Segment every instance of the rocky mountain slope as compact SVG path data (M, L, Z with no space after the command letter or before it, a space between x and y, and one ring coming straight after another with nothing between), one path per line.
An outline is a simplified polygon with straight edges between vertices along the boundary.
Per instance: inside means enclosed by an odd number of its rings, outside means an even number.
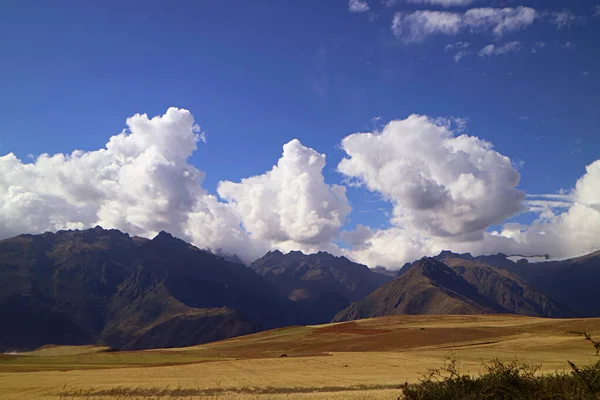
M298 308L300 316L300 322L304 324L312 324L325 323L331 321L335 314L355 301L360 300L385 283L391 280L390 276L376 272L363 265L352 262L344 257L336 257L328 253L323 252L307 255L297 251L284 254L278 251L273 251L268 253L263 257L251 264L250 268L274 284L283 295L294 301Z
M491 301L479 292L476 287L468 282L445 264L432 258L424 258L403 269L399 277L381 287L364 299L353 304L335 316L333 321L345 321L358 319L401 314L483 314L509 312L505 308Z

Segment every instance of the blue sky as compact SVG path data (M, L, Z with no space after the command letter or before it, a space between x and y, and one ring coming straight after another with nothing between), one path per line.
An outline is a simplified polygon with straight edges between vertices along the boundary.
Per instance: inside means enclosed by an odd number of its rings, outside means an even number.
M208 138L191 157L189 162L206 173L205 188L215 194L219 180L237 181L270 170L280 156L282 145L297 137L308 148L327 155L327 164L323 172L327 184L340 184L344 178L335 168L345 155L339 144L348 134L371 131L393 119L404 119L413 113L436 117L467 118L467 133L493 143L496 151L511 158L521 174L519 189L532 194L546 194L572 188L585 171L585 166L599 158L600 140L600 17L594 16L598 1L474 1L468 6L447 8L429 4L408 4L402 0L388 7L380 0L368 0L369 12L350 12L348 1L233 1L58 1L52 2L6 0L0 7L0 118L0 155L12 152L25 163L28 155L101 149L110 137L125 128L124 121L134 114L162 115L171 105L189 110ZM414 41L393 32L392 21L399 11L402 18L420 9L460 14L473 7L510 7L529 6L542 16L529 26L502 34L464 29L452 34L435 33ZM387 217L375 208L392 206L363 189L348 188L348 196L353 209L345 226L350 228L359 223L374 227L387 226ZM477 52L492 43L496 49L517 40L519 50L482 58ZM456 62L448 45L468 41L471 54ZM553 14L568 9L573 19L563 26L553 22ZM529 221L535 217L524 215L520 220Z

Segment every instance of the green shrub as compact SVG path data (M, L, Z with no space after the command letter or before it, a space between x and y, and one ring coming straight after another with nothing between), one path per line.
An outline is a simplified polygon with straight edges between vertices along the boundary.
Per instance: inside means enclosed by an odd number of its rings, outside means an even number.
M460 372L460 361L453 356L449 356L442 368L430 370L424 375L419 384L413 385L406 384L402 387L404 399L409 400L542 400L600 400L600 361L584 367L579 367L570 361L571 371L544 375L539 374L539 368L515 362L504 363L499 360L495 360L485 365L485 371L482 375L474 377ZM598 350L597 344L585 333L586 338Z

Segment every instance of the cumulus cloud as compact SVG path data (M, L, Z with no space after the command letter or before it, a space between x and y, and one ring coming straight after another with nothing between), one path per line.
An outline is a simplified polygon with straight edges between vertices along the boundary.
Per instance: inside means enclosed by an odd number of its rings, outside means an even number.
M353 246L345 252L348 257L371 266L380 265L395 268L426 255L433 255L445 250L483 254L503 252L507 254L547 254L558 258L571 257L597 250L600 246L600 160L588 166L586 174L579 180L572 191L557 194L525 196L518 188L519 174L510 159L496 152L490 143L466 134L459 135L447 121L414 115L402 121L391 121L381 132L353 134L345 138L341 143L348 156L338 166L339 171L357 184L381 195L394 206L389 228L376 230L359 225L355 231L342 233L342 239ZM512 216L526 210L537 214L538 218L530 225L505 223ZM489 232L489 226L503 224L499 230Z
M222 193L235 201L231 204L221 202L202 188L204 174L186 161L204 138L190 111L170 107L164 115L151 118L139 114L127 119L127 129L111 138L104 148L94 151L76 151L70 154L41 155L31 163L24 163L11 153L0 158L0 239L23 233L37 233L62 229L82 229L98 225L108 228L116 228L134 235L152 237L163 229L190 241L199 247L236 253L247 262L259 257L275 243L282 242L289 248L300 248L307 243L316 246L321 239L323 247L332 247L326 241L332 238L349 211L343 188L336 186L329 188L324 182L321 172L325 162L325 157L293 141L284 147L284 155L275 169L261 177L250 178L237 186L227 182L221 184ZM261 225L271 227L274 222L284 226L271 235L260 230ZM252 208L251 202L258 198L263 201L262 208ZM250 214L244 214L245 207L251 208ZM250 234L242 226L243 221Z
M274 247L286 250L298 249L308 251L321 250L336 238L350 211L343 186L335 185L330 186L325 183L322 173L326 161L324 155L304 146L296 139L283 146L283 154L273 169L265 174L244 179L237 183L226 181L219 183L218 194L229 203L240 217L244 227L254 238L267 241Z
M450 124L443 120L434 120L424 116L413 115L403 121L391 121L381 132L353 134L343 139L341 145L348 157L342 160L337 170L357 184L363 185L369 190L380 194L393 204L392 228L387 231L378 231L369 240L372 245L356 254L364 262L372 263L365 254L378 256L392 250L380 248L393 241L393 237L400 236L405 243L397 249L419 243L414 253L422 251L424 244L433 237L445 238L451 241L474 241L482 238L488 226L500 223L522 210L525 195L516 188L520 178L510 159L494 151L491 144L476 137L465 135L456 135ZM402 255L400 262L407 259Z
M572 200L546 206L538 219L528 226L520 226L516 229L506 226L499 232L494 232L497 241L502 240L502 245L509 251L515 249L541 254L548 254L553 257L560 258L572 257L588 253L600 249L600 159L586 167L586 172L578 181L568 198Z
M118 228L134 234L150 235L182 224L187 219L187 211L193 206L201 192L200 184L204 176L202 172L187 164L186 160L196 148L198 129L191 114L185 110L170 108L164 116L150 119L145 115L136 115L127 119L128 130L110 138L105 148L91 152L76 151L71 154L40 155L33 163L25 164L12 154L0 158L0 235L5 236L25 232L39 232L64 228L86 227L97 224Z
M405 14L399 12L394 15L392 22L392 33L401 38L407 43L420 42L433 35L446 35L453 36L464 30L490 32L499 37L506 33L521 30L533 24L540 14L534 9L529 7L520 6L516 8L474 8L462 13L443 11L420 10Z
M370 10L369 6L367 2L363 0L349 0L349 5L348 5L350 13L351 12L358 13L362 13L367 12Z
M483 48L479 51L479 57L491 57L496 55L500 55L519 51L521 48L521 43L518 41L513 41L500 46L497 46L493 44L488 45Z

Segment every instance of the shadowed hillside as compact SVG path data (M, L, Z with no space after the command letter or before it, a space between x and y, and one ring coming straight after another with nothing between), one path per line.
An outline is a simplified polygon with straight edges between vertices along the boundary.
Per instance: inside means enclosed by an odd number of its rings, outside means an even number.
M344 257L336 257L328 253L323 252L307 255L297 251L284 254L279 251L272 251L253 263L250 268L274 284L283 295L294 301L298 308L302 324L315 324L329 322L338 312L354 302L363 298L385 283L391 280L390 276L373 271L364 265L354 263Z
M31 349L46 344L79 344L100 342L116 348L141 348L189 345L257 331L261 329L293 324L297 321L293 303L279 294L271 284L243 265L228 262L208 252L200 250L163 232L151 240L141 240L115 230L97 228L81 231L64 231L39 235L23 235L0 242L0 350Z
M514 273L488 265L483 260L461 256L448 252L443 252L435 258L452 268L457 274L476 287L478 291L492 301L513 313L532 316L559 317L573 316L573 312L566 307L560 305L549 296L528 283Z

